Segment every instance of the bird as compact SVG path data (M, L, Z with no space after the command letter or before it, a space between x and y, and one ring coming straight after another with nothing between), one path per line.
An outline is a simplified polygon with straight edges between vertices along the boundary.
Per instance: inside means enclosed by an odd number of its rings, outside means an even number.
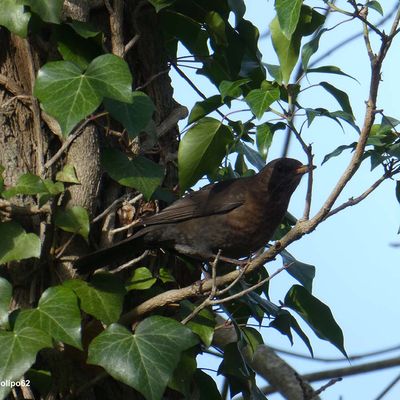
M158 213L144 218L131 236L111 246L81 257L75 262L75 267L80 274L89 273L106 266L111 266L134 258L145 250L161 248L206 261L215 259L217 252L221 254L221 260L234 261L249 256L266 245L271 239L275 231L286 214L291 196L299 184L302 176L315 167L311 165L303 165L300 161L290 158L279 158L270 162L256 174L251 176L225 180L207 185L199 190L188 193Z

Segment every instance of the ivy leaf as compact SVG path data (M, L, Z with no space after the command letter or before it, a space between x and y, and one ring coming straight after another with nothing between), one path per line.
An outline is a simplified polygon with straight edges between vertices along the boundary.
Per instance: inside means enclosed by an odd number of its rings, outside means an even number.
M24 229L17 223L11 221L9 222L0 223L0 235L1 239L0 244L0 264L2 264L15 260L17 261L33 257L37 258L40 256L41 246L40 240L38 236L32 233L26 233Z
M246 78L238 80L234 81L230 81L224 80L219 84L219 90L221 94L222 101L227 97L236 98L240 97L242 94L241 86L250 82L252 80L247 78Z
M214 172L221 162L227 151L227 146L232 143L233 137L230 128L213 118L207 117L202 119L184 135L180 143L178 153L178 165L180 189L183 192L195 183L203 176Z
M223 400L217 386L215 380L200 369L197 369L194 375L194 383L199 394L199 400Z
M47 189L43 181L39 176L29 173L20 176L17 181L15 186L8 189L2 193L4 198L8 199L18 194L29 195L33 195L47 192Z
M81 339L81 316L76 295L71 289L61 286L49 287L42 295L39 301L37 308L33 309L22 310L18 315L15 324L15 330L20 330L26 327L39 329L45 332L55 339L82 350Z
M25 12L24 6L18 3L14 0L0 0L0 7L1 11L0 16L0 25L6 27L9 31L18 35L25 38L27 35L27 29L31 14L29 12Z
M132 78L127 63L115 55L105 54L94 59L89 65L85 72L75 64L67 61L48 62L39 70L35 85L34 92L45 111L57 119L64 135L68 135L77 123L97 109L104 97L111 98L120 101L129 103L132 98L131 86Z
M113 324L93 340L89 347L88 363L102 366L113 378L126 384L136 389L148 400L161 400L166 387L173 374L174 370L178 364L182 352L196 344L197 340L194 334L186 327L174 320L159 316L152 316L139 323L134 334L119 324Z
M211 344L213 339L216 323L214 314L208 309L203 309L193 318L185 325L198 335L206 347L209 347ZM183 319L192 313L196 306L189 301L185 300L180 303L181 305L181 319Z
M43 21L57 24L60 23L61 11L62 13L63 0L54 0L50 1L44 0L21 0L22 3L29 6L33 12L35 12Z
M76 175L76 172L74 166L69 164L66 164L61 171L57 172L56 176L56 180L62 182L79 184L80 183Z
M153 286L157 279L153 275L149 269L145 267L141 267L134 270L133 275L130 279L126 287L127 290L144 290L148 289Z
M0 327L2 328L6 328L8 324L8 317L10 304L12 297L12 287L9 281L1 277L0 278Z
M27 370L32 366L36 359L36 354L42 349L48 347L52 347L52 343L51 339L46 333L41 330L30 327L26 327L21 329L17 329L13 332L5 331L0 331L0 358L2 361L0 364L0 382L14 381L18 381ZM11 389L10 385L0 385L0 398L4 400Z
M278 100L280 96L280 92L278 87L269 83L265 81L260 89L255 89L249 92L245 98L246 102L249 106L254 115L259 119L263 116L264 112L269 108L271 104Z
M131 139L139 135L139 133L145 130L152 118L155 108L153 103L149 96L144 93L139 91L132 92L131 103L122 102L106 98L103 103L104 103L105 107L112 117L119 121L127 131Z
M146 158L141 156L137 156L130 160L126 155L119 151L114 149L105 149L101 159L103 166L112 179L124 186L134 188L141 192L148 201L155 191L160 185L164 176L164 172L161 166Z
M290 40L291 36L295 31L299 20L301 7L303 0L275 0L275 9L277 13L277 17L279 21L279 24L285 37Z
M323 303L302 286L298 285L294 285L285 296L284 304L298 313L311 328L319 338L328 341L340 350L345 357L347 356L344 346L344 340L342 330L336 322L329 307Z
M67 287L73 290L80 300L82 310L108 325L118 320L121 314L123 305L124 297L126 293L123 283L115 276L111 274L97 273L93 277L89 283L78 279L70 280L63 283L63 286Z
M88 214L86 209L80 206L74 206L64 211L59 209L56 211L55 218L55 224L64 231L69 232L81 235L87 242L90 227L89 218Z

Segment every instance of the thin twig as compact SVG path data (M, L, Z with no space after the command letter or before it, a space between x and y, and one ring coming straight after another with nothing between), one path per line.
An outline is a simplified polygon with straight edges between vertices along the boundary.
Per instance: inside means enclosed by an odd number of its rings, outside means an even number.
M141 255L133 259L126 263L111 271L110 272L114 274L126 269L139 262L144 259L148 255L150 251L149 250L145 250Z
M400 382L400 373L395 379L391 381L387 387L375 398L375 400L379 400L383 399L386 395L396 384Z
M343 368L339 368L322 371L301 375L301 378L309 382L321 381L322 380L355 375L395 367L400 365L400 357L394 358L367 363ZM262 389L263 393L267 395L276 392L275 388L269 386Z
M170 67L168 67L168 68L157 73L153 75L143 84L135 88L135 90L141 90L145 88L147 86L157 78L165 74L169 73L170 69Z
M328 382L322 386L317 390L314 392L310 400L311 400L318 396L324 391L331 386L332 386L338 382L342 381L343 378L339 377L331 379L329 382Z
M356 355L352 355L347 358L341 357L343 358L332 358L311 356L307 354L303 354L294 352L279 348L268 346L275 352L284 354L290 356L309 360L310 361L322 362L329 363L336 363L346 361L354 361L383 354L400 350L400 345L395 345L397 346L393 346L379 350L369 352Z
M357 204L363 200L372 193L375 189L379 187L379 185L387 179L390 177L386 174L384 174L376 181L366 190L359 196L355 198L350 198L350 199L339 206L333 209L328 213L326 215L324 219L326 219L343 210L347 208L348 207L353 206Z
M141 223L141 219L135 219L135 220L128 224L121 227L110 230L111 235L115 235L117 233L122 232L131 228Z
M136 34L133 38L129 40L127 44L125 45L124 50L124 56L131 50L138 41L140 38L140 34Z
M185 325L187 323L197 315L202 310L210 305L211 305L212 300L215 296L217 289L216 277L217 277L216 271L217 267L221 254L221 250L219 250L216 256L211 265L212 267L212 285L211 290L208 297L198 306L186 317L180 322Z
M248 288L245 289L233 295L226 297L222 299L215 300L211 302L212 305L216 305L228 302L229 301L234 300L243 296L246 294L251 292L260 287L264 285L271 280L280 273L290 267L291 264L287 265L285 265L277 270L266 278Z

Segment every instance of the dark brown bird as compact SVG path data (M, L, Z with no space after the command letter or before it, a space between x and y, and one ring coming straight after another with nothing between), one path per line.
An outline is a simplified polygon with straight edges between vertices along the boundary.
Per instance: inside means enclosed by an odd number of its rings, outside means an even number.
M208 185L197 191L188 194L157 214L143 219L143 223L132 236L108 248L103 249L78 259L75 266L80 273L86 273L107 265L121 263L136 256L146 249L158 248L169 249L200 259L212 260L220 249L225 258L236 258L247 257L267 244L286 213L291 195L298 185L303 174L309 171L310 167L290 158L281 158L270 162L257 174L253 176L223 181Z

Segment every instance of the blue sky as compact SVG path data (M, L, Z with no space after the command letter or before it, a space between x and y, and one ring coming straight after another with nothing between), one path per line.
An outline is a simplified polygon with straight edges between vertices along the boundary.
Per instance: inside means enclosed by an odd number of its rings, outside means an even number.
M315 265L317 269L313 292L322 301L329 305L338 323L344 331L346 348L349 355L358 354L396 345L400 342L398 337L400 314L398 303L398 285L400 273L398 262L400 249L389 245L394 242L400 242L397 232L400 222L400 209L394 194L395 181L387 181L365 201L334 216L321 224L316 231L289 246L288 250L301 261ZM323 157L341 144L349 144L357 139L356 131L344 123L344 131L335 123L327 119L316 119L308 130L303 131L305 140L312 143L317 167L315 171L312 215L319 209L349 161L351 153L347 152L321 166ZM362 123L368 91L369 79L369 60L361 37L320 62L317 66L335 65L358 80L319 74L309 77L311 84L326 80L348 93L358 125ZM326 400L347 399L375 399L388 383L400 373L400 367L389 370L347 378L327 390L321 397ZM400 119L400 111L398 105L399 37L395 41L384 64L378 107L384 110L385 114ZM337 204L363 192L382 174L382 167L370 172L369 163L365 162L344 192ZM246 1L247 11L245 17L253 22L259 29L261 34L265 33L273 16L273 1L266 2L256 1ZM362 29L361 24L353 21L323 35L319 46L324 52L341 40ZM338 110L339 106L333 98L321 89L305 91L300 103L316 107L321 105L331 110ZM176 100L190 109L200 98L186 86L180 78L173 74ZM282 299L294 280L284 272L271 282L271 299L276 302ZM311 340L316 357L341 357L340 353L331 345L320 340L303 324ZM339 365L305 361L287 356L288 361L301 373L337 367ZM288 210L299 218L302 214L304 205L305 180L293 196ZM264 335L265 342L270 345L290 350L290 342L273 329L265 329ZM268 36L259 43L266 62L277 63ZM276 134L268 159L273 159L281 155L284 133ZM216 94L216 90L203 78L186 71L200 86L202 91L208 95ZM288 155L306 162L306 157L294 140ZM400 399L400 384L385 397L385 400ZM307 349L297 337L293 350L307 355ZM332 26L343 17L333 16L329 19L328 26ZM386 13L392 8L393 1L382 2ZM280 267L280 262L267 266L271 272ZM321 6L324 1L310 1L305 4ZM326 382L318 382L313 385L316 389ZM347 2L342 0L336 3L345 7ZM370 13L378 20L380 16L376 13ZM373 39L375 46L380 41ZM399 353L391 353L392 358ZM278 395L269 399L279 399Z

